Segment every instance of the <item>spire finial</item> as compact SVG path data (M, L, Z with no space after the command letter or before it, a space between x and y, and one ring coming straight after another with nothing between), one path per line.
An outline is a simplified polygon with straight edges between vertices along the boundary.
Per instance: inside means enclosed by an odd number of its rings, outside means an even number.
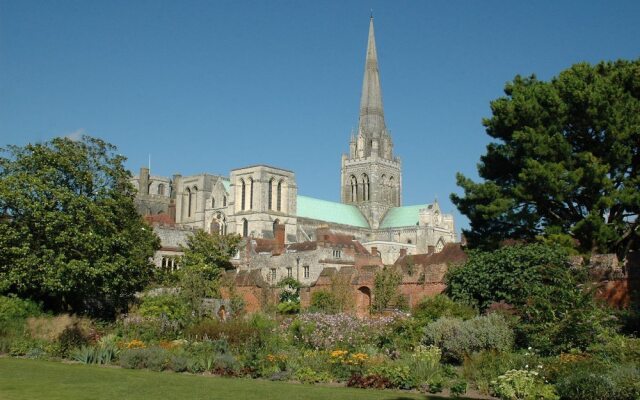
M371 7L370 12L370 19L373 19L373 10Z

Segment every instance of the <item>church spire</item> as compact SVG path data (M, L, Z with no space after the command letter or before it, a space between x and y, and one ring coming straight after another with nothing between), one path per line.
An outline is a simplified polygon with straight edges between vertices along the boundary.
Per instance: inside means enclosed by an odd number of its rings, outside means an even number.
M367 50L366 55L365 69L360 107L359 128L359 133L367 137L380 137L387 134L384 118L377 54L374 31L373 18L372 14L370 21Z

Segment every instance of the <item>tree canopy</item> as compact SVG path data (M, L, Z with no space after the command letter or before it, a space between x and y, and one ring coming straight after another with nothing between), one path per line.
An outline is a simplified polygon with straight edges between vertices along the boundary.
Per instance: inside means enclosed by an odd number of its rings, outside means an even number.
M29 144L23 147L10 146L0 151L0 293L9 293L42 301L49 309L87 313L104 316L126 307L132 296L146 284L153 273L153 266L149 260L159 246L159 239L137 213L133 202L135 191L130 182L131 175L123 166L125 158L115 153L115 147L101 140L85 136L79 141L57 138L45 143Z
M546 83L533 76L527 77L517 76L505 86L505 96L491 102L492 117L483 121L487 134L498 141L490 143L478 166L479 175L485 182L477 183L461 174L457 174L457 182L464 190L464 196L451 194L452 201L470 221L470 229L463 232L472 247L493 248L503 239L531 240L540 237L572 244L580 251L616 252L623 258L629 250L639 248L640 178L638 171L640 160L640 60L620 61L592 65L584 63L574 65Z
M186 301L193 316L200 318L205 314L202 308L202 300L208 297L220 297L221 276L224 270L234 268L230 261L238 250L238 246L242 238L238 235L228 235L210 234L204 231L198 230L192 235L188 237L186 245L182 247L184 254L180 259L180 269L178 275L179 280L180 296Z

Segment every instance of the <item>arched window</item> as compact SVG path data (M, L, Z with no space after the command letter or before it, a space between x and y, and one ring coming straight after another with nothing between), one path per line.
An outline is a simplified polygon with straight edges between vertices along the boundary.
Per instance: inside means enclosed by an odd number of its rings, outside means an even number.
M227 200L226 196L223 196L223 207L226 207L227 205Z
M356 177L352 175L351 178L351 202L357 202L358 198L358 185Z
M246 202L246 185L244 180L242 179L240 179L241 189L241 210L245 210Z
M269 180L268 185L268 208L269 210L273 210L273 183L274 179L273 178Z
M248 221L246 219L242 219L243 228L243 237L247 237L248 235Z
M214 208L215 208L215 199L216 198L212 197L211 202L211 207Z
M273 232L275 236L276 226L280 223L279 219L276 219L273 223Z
M440 238L440 239L437 243L435 247L435 252L437 253L442 251L444 247L444 242L442 238Z
M253 200L254 186L254 182L252 178L249 178L250 188L249 209L253 209Z
M397 205L397 191L395 187L395 180L393 176L392 175L389 179L389 183L390 197L391 202L395 205Z
M191 205L192 203L192 194L190 189L188 187L186 190L186 194L185 199L187 203L186 205L187 213L187 217L191 217L192 211Z
M362 193L363 201L370 201L369 179L367 174L363 174L362 177L362 186L363 195Z
M198 187L194 186L191 191L190 208L190 216L197 211L197 201Z
M277 204L277 211L281 211L282 209L282 190L283 182L281 179L278 183L277 188L276 200Z
M157 194L160 195L164 196L165 194L165 185L161 183L161 184L158 185L157 190Z

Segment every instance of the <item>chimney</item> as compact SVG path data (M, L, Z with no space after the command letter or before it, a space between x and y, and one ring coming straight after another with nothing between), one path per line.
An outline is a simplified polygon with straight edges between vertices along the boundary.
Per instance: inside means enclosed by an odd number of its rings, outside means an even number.
M399 258L403 258L407 256L407 250L406 248L402 248L401 247L400 252Z
M139 177L139 187L138 189L140 194L148 195L149 193L149 169L145 167L141 167L143 168L140 168Z
M285 225L277 223L274 227L274 233L276 245L273 251L273 255L283 254L285 249Z

